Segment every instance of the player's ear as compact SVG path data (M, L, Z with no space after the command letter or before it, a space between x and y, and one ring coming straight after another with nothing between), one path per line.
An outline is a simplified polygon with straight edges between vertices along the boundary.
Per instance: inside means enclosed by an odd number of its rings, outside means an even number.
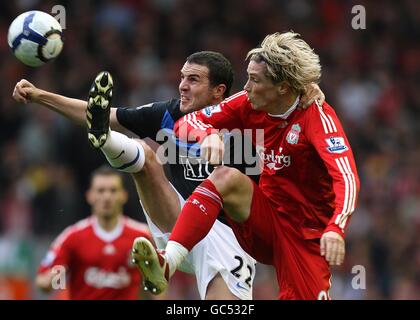
M123 205L127 203L128 199L128 193L124 188L122 191L122 203Z
M281 81L280 83L275 86L277 86L277 90L279 95L283 95L287 93L290 89L290 87L286 81Z
M93 204L93 196L91 191L90 190L90 189L85 192L85 197L88 204L91 205Z
M224 84L220 84L213 87L213 95L214 99L220 100L219 99L223 100L224 95L226 91L226 85Z

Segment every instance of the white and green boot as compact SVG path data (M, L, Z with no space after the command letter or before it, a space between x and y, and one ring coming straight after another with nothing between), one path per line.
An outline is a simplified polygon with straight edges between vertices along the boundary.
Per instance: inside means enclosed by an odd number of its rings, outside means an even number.
M97 149L102 147L106 141L109 132L110 112L112 96L113 82L111 74L106 71L101 71L96 77L91 87L88 98L88 103L86 111L86 118L88 130L88 138L92 146Z

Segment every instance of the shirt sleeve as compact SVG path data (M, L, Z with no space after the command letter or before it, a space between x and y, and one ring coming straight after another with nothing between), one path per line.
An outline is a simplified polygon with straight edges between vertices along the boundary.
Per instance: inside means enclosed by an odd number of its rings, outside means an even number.
M60 266L69 267L71 263L71 241L72 227L69 227L62 232L54 241L50 247L46 255L43 260L42 260L38 270L38 274L43 273L51 269L55 266Z
M117 109L117 118L119 123L127 129L139 136L141 139L148 137L155 141L156 135L161 128L163 118L171 102L167 101L168 102L160 102L152 103L144 105L134 108L122 107Z
M234 129L243 129L242 112L247 99L246 93L242 92L240 93L228 98L219 104L208 107L196 112L188 114L180 118L175 124L174 130L176 135L182 140L189 141L199 142L206 136L213 133L218 133L223 129L231 130Z
M309 115L306 119L306 136L319 154L327 169L329 174L332 178L333 184L333 190L335 194L335 210L324 232L331 231L335 231L344 237L344 231L349 222L349 219L355 208L360 187L359 179L353 154L348 140L340 122L332 107L326 104L319 106L315 104L308 109Z

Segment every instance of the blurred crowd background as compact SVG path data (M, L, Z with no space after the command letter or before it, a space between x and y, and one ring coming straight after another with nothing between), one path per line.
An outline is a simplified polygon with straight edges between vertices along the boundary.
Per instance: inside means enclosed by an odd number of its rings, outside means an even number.
M344 266L334 269L332 294L334 299L420 299L420 129L420 2L416 0L385 1L293 0L179 0L61 1L16 0L0 1L0 299L27 298L46 298L33 287L32 280L37 267L49 244L66 226L90 214L84 199L90 172L105 162L103 156L88 146L85 129L38 105L22 105L15 103L11 96L16 82L24 77L40 88L85 100L92 80L98 71L106 69L112 72L115 81L114 106L134 106L178 96L179 71L187 55L200 50L220 51L229 58L235 69L235 92L241 90L246 78L245 56L248 50L258 45L265 35L272 32L292 30L301 34L320 56L323 69L321 88L341 119L353 148L361 180L360 199L347 233L347 254ZM50 12L55 4L63 5L66 10L65 46L61 56L54 62L36 69L24 66L14 58L7 44L7 29L14 17L25 11L34 9ZM255 298L272 300L276 295L274 275L271 268L259 265L255 287ZM193 278L179 275L167 297L175 299L198 299ZM353 6L359 4L366 8L366 30L353 30L351 23ZM126 180L132 197L126 208L127 215L143 221L133 183ZM352 287L358 266L362 266L366 272L366 287L358 290Z

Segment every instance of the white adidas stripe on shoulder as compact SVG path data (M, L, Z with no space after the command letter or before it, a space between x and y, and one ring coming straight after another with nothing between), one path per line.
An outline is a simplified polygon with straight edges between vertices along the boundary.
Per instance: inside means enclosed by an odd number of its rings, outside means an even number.
M228 102L240 96L246 95L246 91L244 90L243 90L239 92L235 94L234 94L227 98L223 101L222 100L222 104L224 102Z
M92 222L90 217L79 221L74 224L69 226L65 229L62 232L53 242L51 246L55 248L61 246L64 241L71 235L92 225Z
M197 115L198 114L194 113L192 115L192 120L199 122L204 128L209 128L212 126L203 122L199 119L197 119Z
M324 112L322 107L316 99L316 102L317 108L320 114L320 118L324 129L325 134L333 133L337 132L337 129L334 121L330 115L326 115Z
M186 122L190 125L195 129L199 130L206 131L207 128L211 128L213 126L203 123L201 120L197 119L196 114L194 113L188 115Z
M337 132L337 127L336 129L335 123L331 116L329 115L327 115L331 123L333 130L333 132Z
M192 121L197 125L199 126L201 130L206 130L206 128L210 128L211 126L207 124L206 124L200 120L196 118L198 117L196 115L194 112L191 117L191 121Z
M188 123L190 125L195 129L198 129L198 126L192 121L191 120L191 114L187 114L189 115L186 115L184 121Z
M75 223L74 225L75 229L80 230L85 228L91 225L92 225L92 217L88 217Z

